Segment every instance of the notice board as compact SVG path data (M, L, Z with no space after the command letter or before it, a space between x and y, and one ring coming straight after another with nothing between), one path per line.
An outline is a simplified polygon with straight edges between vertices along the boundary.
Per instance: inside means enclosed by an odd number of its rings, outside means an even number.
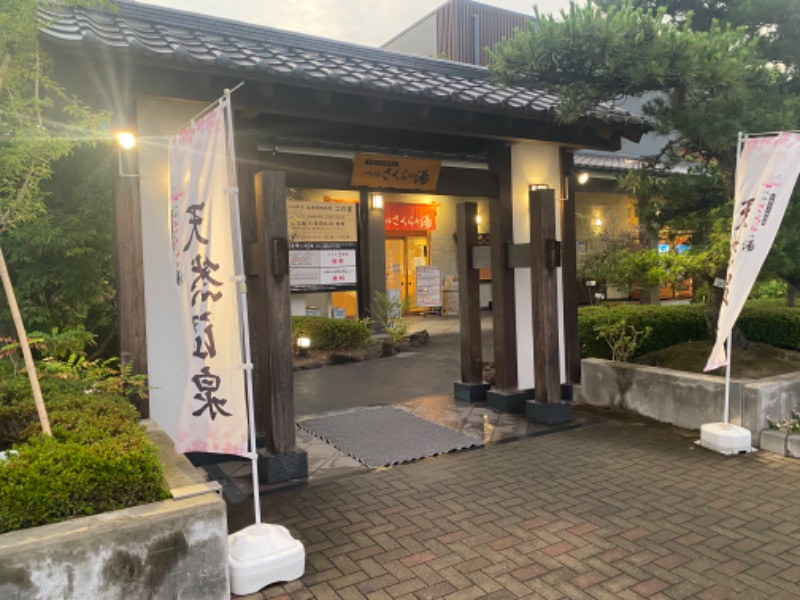
M289 240L290 288L292 292L340 291L357 289L357 207L354 203L333 201L323 202L288 200L287 204Z
M433 266L420 266L416 268L416 304L420 307L441 307L442 303L442 288L441 271L439 267Z

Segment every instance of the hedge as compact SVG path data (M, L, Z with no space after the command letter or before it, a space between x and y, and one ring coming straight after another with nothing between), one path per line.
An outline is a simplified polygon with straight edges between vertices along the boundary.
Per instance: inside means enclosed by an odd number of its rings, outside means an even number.
M610 358L611 353L605 341L596 339L594 327L611 321L626 320L629 324L641 330L648 326L652 327L652 333L635 352L636 357L683 342L709 339L705 321L705 304L677 305L635 305L631 304L613 305L588 306L579 309L579 333L582 357ZM800 308L786 306L783 299L750 300L740 314L737 324L748 341L760 342L784 349L800 351Z
M340 350L357 348L362 346L371 338L371 330L365 322L358 320L348 320L314 316L292 317L292 333L295 340L299 337L305 336L310 338L312 347L322 350Z
M138 421L138 413L125 398L74 392L72 382L63 382L60 396L53 391L59 385L47 384L45 399L53 436L46 436L41 432L32 398L14 398L15 389L4 396L2 392L18 386L4 381L0 385L0 449L8 449L11 441L19 456L12 455L0 464L0 533L162 500L169 497L156 448Z
M748 302L742 311L737 323L742 332L748 341L761 342L772 346L791 350L800 351L800 308L786 306L785 300L781 299L773 300L758 300Z
M705 320L705 306L700 304L663 306L657 305L604 305L579 308L578 325L582 356L586 357L611 358L611 351L605 341L596 339L595 327L602 324L624 320L639 330L643 330L648 326L652 328L651 334L634 353L636 357L683 342L707 339L708 335Z

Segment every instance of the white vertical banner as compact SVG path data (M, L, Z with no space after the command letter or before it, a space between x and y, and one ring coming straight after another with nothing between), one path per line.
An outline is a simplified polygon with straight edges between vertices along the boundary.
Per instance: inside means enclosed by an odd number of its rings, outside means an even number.
M746 138L737 166L734 210L726 285L718 322L716 342L704 371L709 371L726 365L728 360L724 345L744 305L775 238L800 171L800 133L785 133L779 135Z
M226 147L227 121L225 112L227 103L223 100L204 116L177 133L169 140L171 234L175 273L174 288L180 307L180 327L188 372L181 374L184 391L175 442L177 452L198 451L248 456L248 426L238 306L239 289L236 280L229 174L229 164Z

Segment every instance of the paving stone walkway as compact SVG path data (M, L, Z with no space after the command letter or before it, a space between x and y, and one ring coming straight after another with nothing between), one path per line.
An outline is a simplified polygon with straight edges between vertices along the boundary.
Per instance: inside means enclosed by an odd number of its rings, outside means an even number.
M583 427L428 459L387 469L326 479L263 497L264 520L285 525L307 546L306 575L298 581L270 587L246 598L444 599L499 598L652 599L800 599L800 462L766 453L729 458L695 446L697 434L632 418L593 414ZM229 505L229 527L232 532L252 523L252 503Z

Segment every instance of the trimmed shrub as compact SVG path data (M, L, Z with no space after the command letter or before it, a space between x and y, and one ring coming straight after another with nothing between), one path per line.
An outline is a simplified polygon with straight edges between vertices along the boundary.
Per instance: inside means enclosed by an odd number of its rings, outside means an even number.
M336 319L314 316L298 316L292 318L292 331L294 340L301 336L309 337L311 341L311 347L323 350L341 350L358 348L364 345L371 337L371 332L369 327L364 321Z
M800 308L786 306L785 300L778 299L770 300L766 299L747 302L739 317L737 324L748 341L761 342L777 347L791 350L800 351Z
M162 468L157 456L157 450L141 427L131 426L125 433L110 437L101 437L90 443L48 437L40 434L31 437L28 443L15 448L21 453L0 464L0 533L157 501L169 497L162 478Z
M14 378L2 373L0 380L0 449L12 448L20 453L0 462L0 533L161 500L169 497L155 445L150 441L134 407L124 397L87 391L85 382L71 380L43 378L41 382L53 437L42 434L33 400L25 376Z
M595 328L624 320L630 326L638 330L651 329L651 333L636 349L633 358L683 342L708 339L704 316L705 306L700 304L659 306L655 305L604 305L579 308L578 325L582 357L611 358L611 350L604 340L598 340Z

